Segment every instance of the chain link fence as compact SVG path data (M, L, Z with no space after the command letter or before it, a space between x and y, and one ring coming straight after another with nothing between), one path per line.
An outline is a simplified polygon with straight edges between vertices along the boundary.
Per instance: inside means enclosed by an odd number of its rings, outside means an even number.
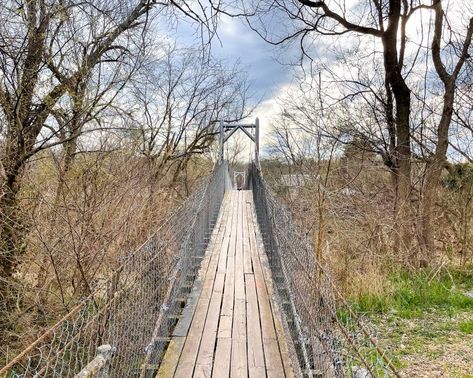
M292 340L292 358L300 368L299 374L305 377L355 377L359 378L382 377L399 377L389 355L378 347L374 333L351 309L332 281L329 274L315 258L315 252L302 231L298 229L290 214L278 201L264 179L259 166L253 164L250 168L249 172L257 215L274 282L284 317L285 327Z
M201 182L195 191L159 229L155 234L125 260L117 271L92 295L85 299L0 371L0 377L71 377L77 374L95 357L99 345L110 345L113 356L107 369L110 377L154 377L165 350L172 330L185 303L218 216L225 190L229 183L227 163L223 162L215 167L212 174Z

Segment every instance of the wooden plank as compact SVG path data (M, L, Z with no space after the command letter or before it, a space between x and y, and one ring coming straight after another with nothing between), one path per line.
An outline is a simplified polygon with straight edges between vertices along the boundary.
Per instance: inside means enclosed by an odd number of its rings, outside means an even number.
M262 340L260 321L259 315L258 302L255 284L254 275L252 274L246 274L245 277L246 292L247 298L247 322L248 342L247 341L248 352L247 350L249 377L260 377L262 372L265 377L265 365Z
M275 328L271 306L259 256L260 254L256 241L256 230L254 222L249 222L249 230L252 262L254 271L255 286L256 286L261 324L264 354L268 377L284 377L285 375L282 359L279 351L279 347ZM247 203L250 209L249 213L253 215L254 213L252 201Z
M230 373L230 361L232 342L231 338L217 338L217 344L214 364L212 372L212 377L219 378L228 378Z
M180 358L184 345L187 334L189 330L202 289L203 281L207 274L211 259L213 250L219 246L219 241L225 230L226 221L228 217L229 209L229 203L228 199L229 195L226 194L223 201L219 215L217 218L217 222L212 233L211 239L197 276L193 287L179 321L172 333L173 337L168 347L158 372L158 376L167 377L173 376Z
M175 377L179 377L186 378L192 376L194 370L199 348L210 303L219 261L221 248L217 243L213 249L210 263L203 283L201 292L187 337L181 354L175 374ZM225 230L228 225L228 215L224 221L225 225Z
M259 253L256 242L255 228L253 222L249 223L250 230L249 235L250 233L251 256L254 270L255 283L257 290L258 299L263 339L276 339L276 335L272 317L270 303L259 257Z
M232 199L234 204L232 216L232 223L230 240L227 258L227 262L224 288L222 306L220 314L220 320L218 332L217 345L215 352L215 360L212 372L212 376L217 377L229 377L230 373L232 342L233 311L234 307L235 281L235 263L236 237L238 221L238 191L233 191Z
M224 295L221 312L221 316L233 316L234 283L235 273L235 259L236 243L237 217L237 213L236 208L237 204L235 200L233 211L231 215L232 217L232 223L231 232L229 236L230 239L229 244L229 249L227 255L226 277L225 282L224 291ZM235 195L231 198L234 199Z
M265 367L249 367L249 377L252 378L266 378L266 371L267 371Z
M253 255L255 261L259 259L259 264L257 264L261 269L262 274L265 285L267 295L269 299L276 335L278 341L279 351L282 360L285 376L289 378L294 377L294 370L289 353L288 340L285 330L282 324L282 319L278 304L274 297L273 284L267 256L264 250L262 239L257 220L253 200L250 204L251 211L249 211L249 223L253 230L250 230L250 244L255 244L257 254ZM264 294L264 288L260 291ZM260 313L262 320L264 316ZM261 276L259 272L257 276Z
M249 217L247 202L248 198L246 190L243 194L242 203L243 201L242 212L242 227L243 249L243 263L244 273L253 273L251 257L250 245L249 236L248 216Z
M267 284L267 288L272 310L274 323L279 347L279 351L283 364L285 375L286 377L290 378L294 377L294 371L291 359L289 353L289 348L287 342L286 333L282 323L281 312L278 304L276 300L274 300L273 293L274 293L271 278L271 274L267 260L265 255L260 254L260 259L264 261L262 261L262 268L264 277Z
M238 190L238 217L236 238L235 261L235 282L234 305L234 317L232 331L231 373L231 377L247 377L247 372L246 323L246 299L243 266L242 230L242 220L243 192Z
M173 376L176 369L179 358L184 344L185 338L183 337L174 337L170 342L167 348L166 353L163 360L160 365L159 370L156 377L159 378L168 378Z
M271 273L266 255L260 253L260 259L262 259L262 266L263 272L267 286L268 293L272 310L274 323L280 352L286 377L291 378L295 376L294 369L289 352L288 340L286 336L286 332L283 326L281 314L278 303L274 297L274 289L272 284Z
M215 280L214 286L212 292L212 296L207 317L197 360L197 365L202 365L207 367L203 369L208 369L208 374L205 376L209 376L211 371L213 356L216 340L223 294L226 272L227 257L230 244L230 239L232 224L232 218L227 218L227 224L223 240L220 251L219 262L219 266Z
M215 354L214 364L212 372L212 377L230 377L230 371L231 351L232 343L231 336L232 336L234 288L234 278L236 241L237 221L238 216L236 192L232 192L233 194L232 198L234 205L233 210L230 216L232 221L227 259L224 290L219 324Z
M217 273L217 274L208 313L203 333L196 363L196 368L195 375L198 376L208 377L211 375L213 358L217 334L218 325L225 275L224 273Z
M289 352L289 348L287 342L286 333L282 323L279 307L277 301L271 300L274 320L277 336L279 347L279 352L280 352L283 364L285 375L288 378L292 378L295 376L291 358ZM270 293L270 299L272 296Z
M212 255L213 250L218 247L218 241L225 230L226 220L230 211L229 207L229 203L226 199L228 198L230 193L224 195L224 197L219 216L218 216L216 225L213 230L211 240L208 247L197 276L190 294L189 294L185 308L183 309L182 316L180 320L174 329L172 335L174 336L183 337L187 335L196 307L199 298L202 290L202 284L208 269Z
M220 316L220 320L218 332L218 338L225 337L231 338L232 332L234 297L234 279L236 238L231 236L236 234L237 226L237 211L233 211L231 215L232 221L232 225L231 229L229 247L227 255L227 261L225 281L222 305ZM235 201L235 207L237 204Z
M238 214L237 229L234 237L236 237L235 262L235 300L246 300L245 293L244 279L243 262L243 254L242 231L242 212L243 200L242 202L243 192L238 190Z
M232 336L233 315L224 315L220 314L220 318L217 337L220 338L231 338Z
M231 356L232 354L231 363L231 378L243 378L248 377L247 363L246 346L246 339L238 339L232 338L232 347Z

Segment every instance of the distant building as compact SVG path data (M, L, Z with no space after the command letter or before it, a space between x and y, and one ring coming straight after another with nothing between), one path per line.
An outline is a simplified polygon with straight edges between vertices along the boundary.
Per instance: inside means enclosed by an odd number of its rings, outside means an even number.
M316 176L308 174L284 174L280 176L279 183L281 186L288 187L297 187L306 186L314 183L318 181L320 176L316 175Z

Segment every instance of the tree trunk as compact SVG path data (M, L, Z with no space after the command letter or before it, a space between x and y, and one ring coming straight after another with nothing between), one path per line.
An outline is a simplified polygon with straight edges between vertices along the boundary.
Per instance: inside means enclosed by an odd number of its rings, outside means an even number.
M399 231L396 243L402 252L407 252L411 249L412 233L412 220L411 191L411 159L410 136L409 118L410 110L410 92L407 88L402 90L396 96L396 120L397 142L397 159L398 163L397 182L397 196L396 201L397 207L395 217L396 221L395 226Z
M0 304L0 318L2 313L9 314L14 305L17 296L15 291L14 274L19 263L19 257L24 250L22 222L18 212L18 190L19 192L18 180L25 164L12 157L18 154L13 154L13 156L3 159L6 175L6 179L3 186L3 195L0 199ZM3 324L8 330L9 324Z
M401 4L400 0L390 0L390 10L388 26L382 37L385 73L385 79L392 91L395 102L395 120L396 148L397 176L395 181L397 182L395 205L396 203L394 228L397 232L395 239L395 248L404 254L410 250L412 237L411 226L412 219L411 214L411 157L410 134L410 119L409 121L411 107L410 100L410 90L405 81L402 75L402 66L399 61L397 48L398 40L398 32L401 9Z
M454 84L453 82L446 85L443 103L442 115L437 128L437 146L434 154L427 164L426 169L426 174L423 187L423 194L421 202L421 229L420 242L422 253L422 260L429 261L435 251L435 236L433 220L434 210L440 184L442 171L445 166L447 150L448 150L448 134L453 112L454 94Z

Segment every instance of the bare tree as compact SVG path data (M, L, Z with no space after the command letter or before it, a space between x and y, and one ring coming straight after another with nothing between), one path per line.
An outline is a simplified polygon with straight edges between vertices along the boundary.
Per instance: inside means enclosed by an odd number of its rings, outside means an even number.
M443 96L442 107L436 130L436 141L434 150L427 162L426 175L424 182L422 208L422 246L426 254L425 258L435 249L432 219L432 213L436 194L440 183L441 173L446 164L447 151L449 146L449 133L453 115L457 81L467 60L471 58L470 54L473 31L473 15L469 20L465 35L455 35L446 19L445 11L440 0L435 0L432 5L434 12L434 33L432 41L432 58L435 70L443 85ZM443 46L442 38L448 38ZM447 51L442 53L442 47Z
M448 142L448 126L451 122L451 116L456 80L461 73L471 45L472 17L468 16L466 24L454 32L450 28L451 23L441 21L448 12L439 0L432 2L392 0L385 2L373 0L364 4L348 4L344 1L327 1L295 0L288 2L263 1L257 4L252 12L256 15L248 18L250 25L268 42L278 45L299 38L302 56L312 59L316 42L335 42L337 46L349 43L351 47L340 48L340 56L347 58L357 47L362 57L361 66L376 58L378 47L382 52L380 77L377 81L379 88L375 91L363 80L353 79L352 96L370 92L379 104L384 115L381 120L387 135L387 141L384 160L395 175L396 191L396 221L400 230L400 237L396 244L408 251L412 246L412 171L411 164L417 153L412 148L414 134L412 92L415 88L415 102L422 102L427 96L426 87L431 87L431 79L428 73L431 65L426 64L424 74L417 74L420 55L426 63L429 56L433 59L435 69L445 88L442 105L442 112L437 121L437 130L430 140L436 147L434 153L422 152L429 162L429 173L427 179L429 188L422 199L424 225L422 233L424 250L432 248L432 237L427 230L431 211L429 189L438 187L438 168L444 165ZM430 46L423 43L424 34L410 37L407 26L418 21L419 13L430 12L434 17L422 24L427 30L430 24L433 34L425 33L431 39ZM272 33L270 23L275 18L291 18L286 27ZM449 74L442 60L446 60L451 70ZM350 97L344 91L338 97L344 99ZM342 70L346 60L341 59L338 66ZM427 132L421 119L419 130ZM425 144L414 139L422 151ZM441 38L451 38L443 47Z
M156 182L164 169L168 170L175 166L176 175L184 167L192 156L206 151L216 137L216 121L220 119L237 121L248 115L249 86L244 75L237 66L228 68L221 62L212 58L202 58L202 52L198 49L178 49L174 46L164 47L164 59L153 57L143 72L143 76L135 81L130 96L133 106L129 111L132 119L127 131L138 145L139 151L147 158Z
M27 163L40 152L56 146L65 146L62 173L67 171L76 152L78 137L94 122L99 129L100 125L97 115L111 107L111 103L134 68L147 41L146 32L150 23L158 15L175 18L184 17L198 23L198 27L211 38L214 32L216 14L214 8L204 15L200 5L183 2L160 3L154 0L111 1L100 0L72 2L38 0L12 1L5 2L0 10L0 92L1 142L2 194L0 198L0 294L1 310L7 310L15 296L12 283L15 272L26 246L23 239L25 233L18 205L18 196L22 188L22 179Z

